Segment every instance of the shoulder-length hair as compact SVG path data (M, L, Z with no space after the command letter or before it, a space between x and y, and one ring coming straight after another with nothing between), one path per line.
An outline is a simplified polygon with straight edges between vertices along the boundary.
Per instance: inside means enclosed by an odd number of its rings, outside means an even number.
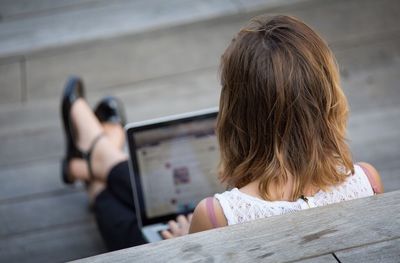
M220 109L217 122L217 134L221 152L220 179L233 187L242 187L255 180L260 180L259 189L261 196L268 200L280 199L271 193L282 192L283 186L287 184L290 176L293 187L289 200L296 200L311 186L326 190L331 186L342 183L350 173L354 173L351 154L345 138L348 109L347 100L341 88L337 64L332 52L322 38L302 21L290 16L260 16L255 18L236 35L222 56L220 69L222 89L220 99Z

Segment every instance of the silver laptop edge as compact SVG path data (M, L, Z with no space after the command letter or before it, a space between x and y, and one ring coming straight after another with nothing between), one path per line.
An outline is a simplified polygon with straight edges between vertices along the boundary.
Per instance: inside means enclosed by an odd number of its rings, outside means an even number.
M137 122L129 123L125 125L125 130L142 126L160 123L178 119L188 118L200 115L211 113L218 111L218 107L213 107L209 108L180 114L171 115L163 117L142 121Z

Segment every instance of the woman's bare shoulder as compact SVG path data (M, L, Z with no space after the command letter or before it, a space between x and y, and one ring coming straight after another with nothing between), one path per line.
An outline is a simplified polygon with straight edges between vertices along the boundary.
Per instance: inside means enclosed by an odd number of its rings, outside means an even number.
M375 193L383 193L384 191L384 189L380 174L379 173L375 167L369 163L365 162L358 162L357 164L361 166L363 169L367 171L367 175L370 181L370 182L374 189Z
M213 224L210 217L210 212L207 206L207 198L206 198L199 202L194 211L189 233L193 233L208 230L214 228ZM213 209L218 227L225 226L227 225L227 221L225 217L221 206L216 198L212 198L212 207L209 209Z

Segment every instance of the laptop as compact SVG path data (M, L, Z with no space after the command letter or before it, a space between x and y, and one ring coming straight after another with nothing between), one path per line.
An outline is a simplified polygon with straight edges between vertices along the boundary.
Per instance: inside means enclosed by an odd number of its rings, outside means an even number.
M145 238L150 242L162 240L161 231L168 229L167 222L182 214L192 213L198 202L207 197L224 190L217 178L217 168L219 161L219 151L215 131L216 118L218 113L218 107L203 110L130 124L126 126L128 146L130 157L130 168L136 212L139 226Z

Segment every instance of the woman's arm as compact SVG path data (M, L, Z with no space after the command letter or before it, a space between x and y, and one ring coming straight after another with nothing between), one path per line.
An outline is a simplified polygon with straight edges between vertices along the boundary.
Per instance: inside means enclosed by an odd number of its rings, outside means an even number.
M223 213L223 211L218 201L214 198L212 198L212 206L209 208L207 208L207 198L201 201L196 207L193 214L186 217L182 215L178 216L176 221L172 220L168 222L169 230L163 231L162 235L164 239L168 239L180 236L191 233L194 233L211 229L215 227L213 224L209 214L211 212L207 209L214 209L216 227L222 227L227 225L227 221Z

